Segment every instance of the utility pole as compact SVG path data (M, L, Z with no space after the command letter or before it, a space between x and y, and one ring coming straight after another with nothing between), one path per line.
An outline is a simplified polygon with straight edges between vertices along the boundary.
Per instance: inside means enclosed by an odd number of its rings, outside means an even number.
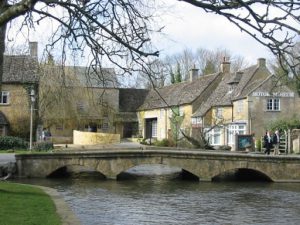
M33 110L35 109L33 109L35 101L35 93L34 89L31 89L30 96L30 105L31 103L30 110L30 147L29 147L31 152L32 149L32 144L33 128Z

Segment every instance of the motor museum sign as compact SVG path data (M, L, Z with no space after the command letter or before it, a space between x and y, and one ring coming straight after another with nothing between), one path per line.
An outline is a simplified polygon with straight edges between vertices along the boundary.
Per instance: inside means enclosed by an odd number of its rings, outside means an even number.
M294 97L294 93L292 92L275 92L271 93L267 92L254 92L253 91L252 96L257 97Z

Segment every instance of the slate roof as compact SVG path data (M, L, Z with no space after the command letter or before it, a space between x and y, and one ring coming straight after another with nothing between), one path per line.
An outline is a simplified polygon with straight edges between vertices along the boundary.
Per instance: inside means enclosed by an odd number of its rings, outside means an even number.
M233 100L236 100L244 98L256 87L264 81L270 74L268 73L260 78L256 78L255 75L258 69L257 65L255 65L235 73L224 74L222 80L214 91L207 100L203 102L193 115L193 117L197 117L205 115L207 111L213 107L222 106L231 106Z
M4 114L0 111L0 125L7 125L8 123L6 118Z
M75 66L66 66L50 65L46 65L41 68L42 75L47 79L48 74L52 79L48 82L50 85L51 80L58 80L65 83L63 84L68 87L79 87L100 88L118 88L118 80L116 75L114 69L110 68L103 68L98 71L91 70L87 67ZM53 82L56 83L58 82Z
M139 108L139 110L146 110L174 106L188 104L192 103L216 78L220 74L218 73L209 75L201 76L193 81L194 82L187 81L167 86L153 90L155 89L150 90L143 104Z
M28 55L12 56L14 55L4 55L3 69L3 73L2 82L5 83L34 83L38 82L38 61L34 58Z
M128 89L122 88L120 89L119 90L119 111L122 112L136 112L138 108L142 105L145 100L146 97L149 92L149 90L145 89Z
M67 77L71 77L71 79L75 78L77 82L73 82L73 80L66 80L66 85L69 86L73 86L74 84L86 87L101 88L105 87L106 88L115 88L119 86L116 74L115 73L114 69L110 68L101 68L101 70L97 71L92 70L87 67L73 66L65 66L64 69L66 74L70 75L72 76L65 76Z

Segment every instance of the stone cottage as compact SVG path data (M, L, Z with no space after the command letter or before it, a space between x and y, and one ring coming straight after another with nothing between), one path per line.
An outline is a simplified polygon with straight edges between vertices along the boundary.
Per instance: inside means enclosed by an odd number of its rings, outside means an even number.
M38 87L38 70L37 47L37 43L33 42L29 44L30 46L30 55L4 55L3 72L0 101L0 135L12 135L24 137L29 137L30 115L30 92L33 88L37 93ZM33 108L37 108L36 103Z
M193 115L193 120L198 122L191 125L198 128L198 132L210 130L207 134L211 144L216 146L227 145L234 147L236 134L254 134L258 139L262 136L268 124L277 119L287 119L296 116L300 106L300 100L298 94L279 82L278 78L271 74L267 68L265 59L259 58L257 64L235 73L227 73L222 80L206 101L204 101Z

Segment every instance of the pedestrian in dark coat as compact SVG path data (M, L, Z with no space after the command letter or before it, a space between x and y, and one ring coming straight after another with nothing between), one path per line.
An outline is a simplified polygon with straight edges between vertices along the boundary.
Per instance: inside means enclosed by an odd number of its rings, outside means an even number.
M265 149L264 153L269 155L270 153L270 151L272 147L272 137L269 131L266 131L266 134L264 136L264 145Z

